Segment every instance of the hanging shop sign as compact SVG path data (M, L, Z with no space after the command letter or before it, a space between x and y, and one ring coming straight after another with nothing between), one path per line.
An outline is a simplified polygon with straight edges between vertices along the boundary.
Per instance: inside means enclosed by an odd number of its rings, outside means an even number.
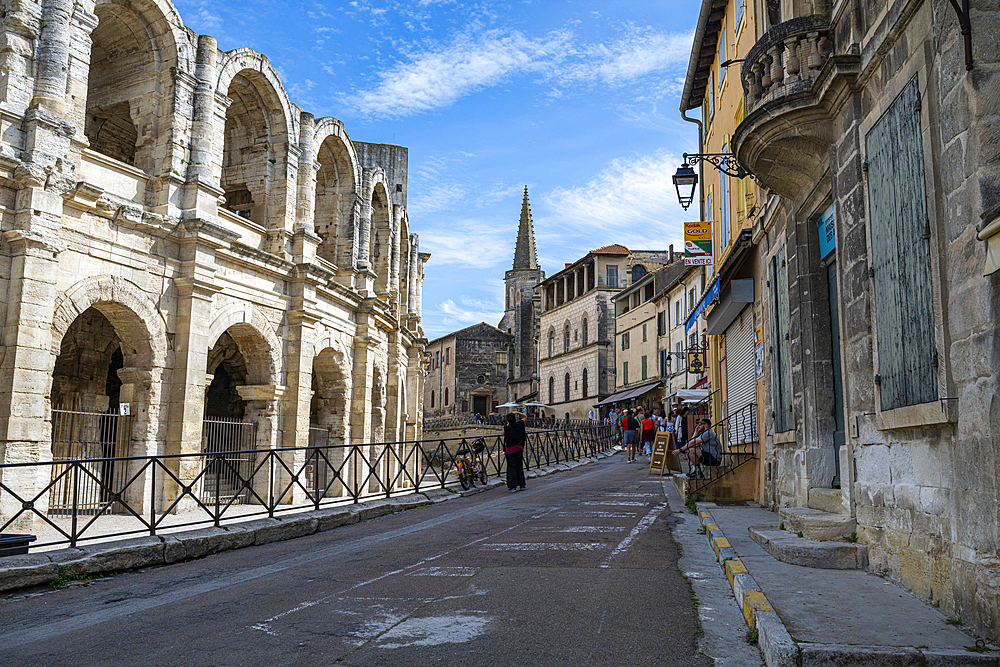
M705 367L705 354L703 350L694 348L688 350L687 357L687 369L688 373L698 375L703 374Z
M712 221L702 221L700 222L684 222L685 258L685 266L709 266L713 265L712 248Z

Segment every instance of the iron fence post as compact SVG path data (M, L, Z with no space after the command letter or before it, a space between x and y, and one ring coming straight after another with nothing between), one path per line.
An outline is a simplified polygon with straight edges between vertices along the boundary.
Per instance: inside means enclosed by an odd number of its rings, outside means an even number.
M215 527L219 527L221 515L220 506L220 489L221 485L219 477L217 475L215 482L215 516L214 523ZM221 459L221 455L213 455L219 468L221 471L221 465L219 465Z
M275 466L274 461L274 454L272 450L268 455L269 474L268 485L268 516L273 519L275 502L274 495Z
M149 495L150 509L150 535L155 537L155 515L156 493L155 472L158 459L154 457L150 466L150 491Z
M79 463L73 463L73 497L72 512L71 527L70 546L75 548L77 541L78 512L79 478Z

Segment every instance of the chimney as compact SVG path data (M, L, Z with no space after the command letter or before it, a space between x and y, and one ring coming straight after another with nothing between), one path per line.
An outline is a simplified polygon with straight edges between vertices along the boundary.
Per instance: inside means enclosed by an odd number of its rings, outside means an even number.
M669 247L669 262L667 262L673 264L674 260L674 247L672 243Z

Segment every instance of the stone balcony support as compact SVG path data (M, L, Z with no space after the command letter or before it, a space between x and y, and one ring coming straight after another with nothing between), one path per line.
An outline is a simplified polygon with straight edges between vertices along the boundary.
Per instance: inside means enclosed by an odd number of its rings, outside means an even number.
M794 198L813 182L813 178L826 162L827 152L836 138L833 120L836 112L846 100L860 63L858 54L833 54L833 37L828 14L818 14L795 18L771 28L747 53L741 75L744 90L747 95L747 114L734 133L732 143L738 162L756 176L762 185L779 194Z

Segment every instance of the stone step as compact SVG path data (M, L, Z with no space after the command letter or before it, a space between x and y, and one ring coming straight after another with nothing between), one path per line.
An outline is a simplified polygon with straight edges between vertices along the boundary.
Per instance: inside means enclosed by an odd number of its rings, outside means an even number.
M868 566L867 547L861 544L842 542L818 541L798 537L795 533L776 529L772 526L759 526L748 528L749 536L777 560L785 563L821 569L864 569Z
M807 507L796 507L779 509L779 519L784 525L786 530L795 533L802 532L804 538L819 541L842 541L856 531L856 521L853 517L842 514L836 514Z
M845 514L844 501L841 489L825 488L809 488L808 495L807 507L835 514Z

